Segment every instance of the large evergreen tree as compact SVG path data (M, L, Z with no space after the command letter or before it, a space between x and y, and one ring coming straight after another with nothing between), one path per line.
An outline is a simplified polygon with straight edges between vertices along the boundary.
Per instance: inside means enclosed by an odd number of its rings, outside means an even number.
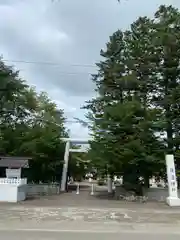
M101 160L101 165L109 166L114 171L118 169L126 175L130 172L134 172L135 179L139 176L148 176L156 172L160 172L162 167L161 163L164 162L164 153L176 153L176 160L178 159L179 145L179 73L179 62L180 18L179 11L171 6L160 6L159 10L155 14L153 20L146 17L141 17L131 25L130 30L123 32L119 30L112 35L107 45L106 50L101 51L102 61L96 65L99 67L98 74L93 77L99 96L88 103L86 108L90 110L89 117L93 123L92 128L95 141L93 142L91 151L93 156L97 154Z

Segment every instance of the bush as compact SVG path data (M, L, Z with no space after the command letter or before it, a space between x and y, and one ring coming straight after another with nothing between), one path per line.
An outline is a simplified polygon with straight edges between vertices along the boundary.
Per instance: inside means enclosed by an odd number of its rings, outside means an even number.
M121 186L127 191L131 191L135 192L136 196L143 196L143 185L141 184L134 184L130 183L126 183Z

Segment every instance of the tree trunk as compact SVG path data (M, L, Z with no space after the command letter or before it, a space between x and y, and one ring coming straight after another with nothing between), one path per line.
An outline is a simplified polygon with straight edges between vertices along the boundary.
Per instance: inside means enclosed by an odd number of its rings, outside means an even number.
M150 177L146 175L145 177L144 175L144 187L146 188L150 188L149 178Z

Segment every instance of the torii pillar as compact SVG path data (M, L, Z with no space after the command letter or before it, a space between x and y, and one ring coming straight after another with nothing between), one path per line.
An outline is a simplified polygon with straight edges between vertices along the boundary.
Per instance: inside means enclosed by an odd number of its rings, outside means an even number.
M66 143L64 157L64 161L62 174L61 185L61 190L63 193L66 189L67 172L68 171L69 155L70 145L70 141L67 141Z

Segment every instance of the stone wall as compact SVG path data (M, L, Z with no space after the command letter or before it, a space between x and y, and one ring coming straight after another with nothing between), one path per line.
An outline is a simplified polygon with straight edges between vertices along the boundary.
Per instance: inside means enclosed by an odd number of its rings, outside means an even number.
M146 193L145 195L147 196L149 201L165 201L168 196L168 188L149 188ZM178 190L178 194L180 198L180 190Z
M147 199L147 201L166 201L166 199L168 196L168 188L157 187L155 188L151 188L147 189L144 195ZM116 189L115 198L118 199L118 196L122 195L123 197L123 195L128 197L128 195L130 200L131 198L131 194L132 196L131 192L127 193L123 192L122 188L121 186L117 186ZM178 194L180 198L180 190L178 190Z

